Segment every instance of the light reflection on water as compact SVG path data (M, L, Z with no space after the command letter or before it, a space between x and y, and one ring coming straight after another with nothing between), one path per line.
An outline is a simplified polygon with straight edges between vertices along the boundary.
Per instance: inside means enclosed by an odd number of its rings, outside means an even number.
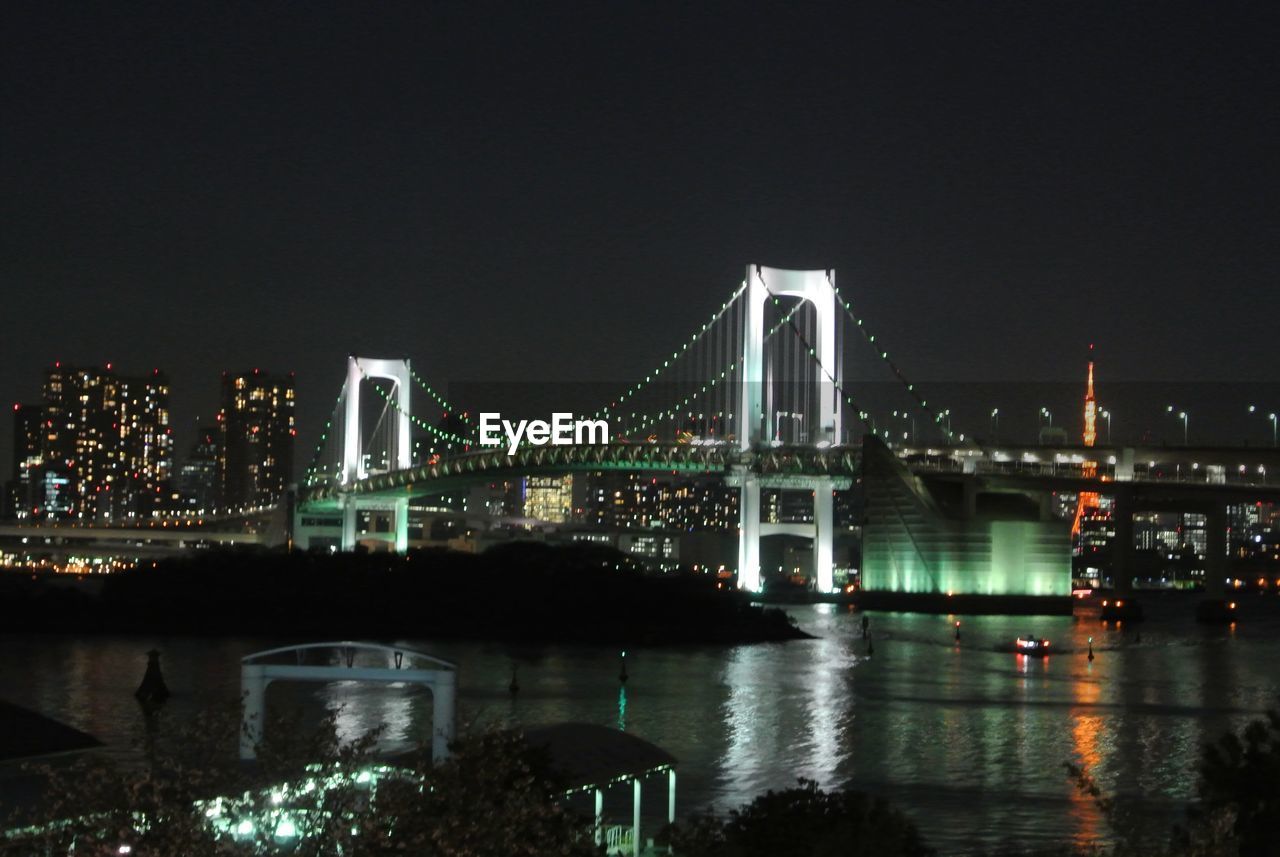
M858 615L826 605L793 609L797 621L820 639L755 646L628 650L626 687L620 686L617 650L591 647L514 648L474 643L411 641L407 645L459 663L459 720L466 725L526 725L571 720L618 726L660 744L680 759L680 811L712 805L721 811L804 776L828 787L848 785L885 795L916 818L928 839L946 853L1010 843L1089 842L1107 834L1095 807L1070 787L1063 763L1083 762L1106 789L1143 797L1143 809L1165 826L1192 792L1199 745L1275 705L1280 694L1280 599L1245 604L1245 618L1235 632L1195 626L1190 601L1153 602L1137 643L1134 628L1102 628L1095 619L964 617L962 643L954 642L954 617L873 613L874 656L860 636ZM280 641L14 636L1 637L0 696L81 728L109 743L109 751L128 758L145 735L143 717L132 696L152 646L162 649L165 676L174 695L165 710L172 720L238 698L238 658ZM269 705L301 707L311 717L335 710L341 730L352 737L382 724L384 746L400 749L430 733L430 697L421 689L342 682L324 686L272 685ZM1052 639L1055 654L1041 661L997 650L1027 632ZM666 806L660 783L645 798L655 812ZM519 665L519 693L508 692L514 663ZM1085 659L1090 634L1097 660Z

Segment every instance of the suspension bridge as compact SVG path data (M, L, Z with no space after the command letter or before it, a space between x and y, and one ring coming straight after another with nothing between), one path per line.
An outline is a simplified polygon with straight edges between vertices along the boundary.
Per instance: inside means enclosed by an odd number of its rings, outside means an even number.
M751 265L742 282L710 317L655 367L590 414L610 426L607 444L481 446L474 411L449 402L405 361L349 357L346 378L298 494L298 510L310 521L336 522L317 513L337 514L343 550L356 545L358 516L362 511L391 515L395 549L407 547L409 501L469 481L545 473L610 470L719 474L739 490L739 583L744 589L760 588L759 544L775 525L760 522L762 488L809 490L813 496L814 569L819 590L832 589L833 491L849 488L857 475L860 438L874 427L845 382L845 345L852 334L874 349L877 341L837 289L833 270L792 271ZM881 349L878 355L947 442L951 431ZM435 424L414 411L411 390L431 411L454 417ZM410 434L416 429L435 441L416 459ZM362 400L371 390L381 407L369 410Z
M647 373L598 406L589 416L610 426L607 444L481 445L476 410L448 400L406 361L349 356L346 376L297 496L297 543L304 547L314 538L328 537L346 551L356 547L361 513L388 517L392 547L407 549L409 501L479 482L578 472L619 471L718 476L736 490L738 502L738 586L751 592L761 589L761 538L796 531L796 525L762 522L761 491L771 489L810 491L813 571L818 592L833 590L833 495L863 476L864 438L890 439L891 431L887 404L860 402L860 379L875 369L892 379L897 401L893 414L910 414L925 439L915 466L871 469L890 490L867 490L869 505L864 536L863 583L899 592L958 592L1062 597L1070 592L1070 535L1036 498L1054 490L1078 490L1081 478L1134 481L1133 450L1075 449L1051 457L1052 473L1044 472L1039 450L992 450L952 431L949 410L927 400L840 291L831 270L796 271L750 265L743 280L714 313ZM924 484L947 485L934 474L941 466L966 483L967 499L950 510ZM997 495L1032 497L1034 511L984 517L982 497ZM1233 465L1222 480L1254 487L1256 481ZM1264 486L1249 497L1280 495ZM430 440L415 451L413 432Z
M391 549L408 549L410 503L469 486L531 477L614 471L721 479L737 495L737 584L748 592L761 590L761 539L773 535L807 535L811 540L815 589L830 593L834 583L834 494L863 479L862 586L894 593L1067 596L1071 583L1071 532L1047 508L1053 493L1101 490L1113 496L1127 521L1116 524L1121 535L1131 531L1133 509L1203 509L1218 528L1227 503L1280 500L1280 489L1265 476L1280 469L1280 455L1268 450L989 445L951 429L951 410L926 399L838 288L833 270L788 270L752 265L722 304L644 374L577 416L608 424L605 442L589 443L481 443L479 408L448 398L407 360L348 356L344 378L301 484L275 507L252 510L248 536L223 516L199 521L149 522L142 527L17 527L11 535L62 545L117 537L135 545L274 544L277 530L302 549L324 545L351 551L361 542L360 521L377 517ZM762 491L809 492L812 513L800 524L762 521ZM1132 545L1119 545L1114 565L1124 570Z

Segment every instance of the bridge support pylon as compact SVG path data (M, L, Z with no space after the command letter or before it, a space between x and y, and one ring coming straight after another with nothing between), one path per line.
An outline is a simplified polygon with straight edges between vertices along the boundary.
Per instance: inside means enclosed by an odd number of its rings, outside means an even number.
M408 360L366 358L349 356L343 394L345 402L341 485L348 486L371 475L371 466L403 471L412 466L410 426L410 370ZM385 462L369 462L364 446L361 403L361 382L374 377L392 381L392 388L388 396L388 407L393 407L395 412L394 437ZM391 512L394 551L404 552L408 545L408 498L382 499L365 499L339 488L339 502L342 513L341 550L353 551L358 543L358 523L360 510L378 510Z
M842 444L841 410L838 392L842 360L837 351L836 329L841 307L834 285L833 270L785 270L753 264L747 267L745 284L741 360L742 367L737 434L741 451L771 444L766 401L774 382L765 375L765 307L771 297L796 297L813 305L816 321L812 342L807 342L814 363L805 365L801 377L781 379L783 383L812 383L817 391L816 411L804 414L804 425L809 428L808 443L821 447ZM813 490L813 565L818 592L831 592L834 581L833 479L829 477L804 477L785 484L772 482L766 487L807 488ZM742 590L757 592L761 590L760 545L760 492L762 481L758 474L743 471L734 477L740 488L738 584Z
M820 478L814 488L814 519L815 529L813 541L813 562L817 590L822 593L832 592L834 585L834 489L833 480L829 478Z
M813 569L816 591L829 594L834 588L834 491L850 487L851 479L831 476L762 476L743 468L729 475L726 480L740 490L739 513L738 587L744 591L759 592L762 588L760 546L761 536L780 535L809 536L812 540ZM790 490L811 490L813 494L813 524L761 523L761 491L762 487Z
M739 504L740 518L738 564L738 588L751 592L761 591L760 544L761 530L760 487L760 480L754 473L743 476L740 489Z
M739 442L743 451L770 440L766 430L765 397L765 305L771 296L797 297L811 303L815 309L817 322L814 341L809 344L813 351L812 379L818 391L817 413L806 417L806 425L817 426L810 436L812 442L829 445L840 444L842 435L841 411L836 389L841 361L836 349L836 328L840 306L834 283L834 272L826 270L801 271L771 268L754 264L747 266L741 376ZM789 383L804 380L799 378L787 378L782 381Z

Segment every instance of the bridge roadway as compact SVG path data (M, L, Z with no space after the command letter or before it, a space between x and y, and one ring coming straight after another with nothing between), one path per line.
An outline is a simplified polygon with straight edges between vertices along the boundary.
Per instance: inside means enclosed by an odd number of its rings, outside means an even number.
M484 449L440 459L434 463L368 476L345 486L332 482L301 487L298 502L305 509L332 508L343 494L389 499L429 495L479 481L530 475L609 470L695 475L700 474L728 476L749 471L761 475L764 487L807 487L805 477L831 476L854 480L860 475L861 446L763 446L743 451L733 443L627 444L526 447L509 456L504 448ZM910 447L896 449L916 473L943 472L1014 477L1025 487L1069 491L1097 491L1100 481L1178 483L1197 495L1235 485L1233 496L1275 497L1280 490L1280 450L1243 447L1157 447L1008 446ZM1088 461L1097 462L1098 477L1085 477L1082 467ZM1211 481L1210 470L1215 469L1220 482Z
M137 527L57 524L22 525L0 525L0 539L20 538L42 542L49 540L52 544L76 542L116 542L159 543L178 545L189 543L213 543L227 545L248 545L263 544L265 540L262 532L219 531L198 527Z
M1071 474L996 472L963 473L957 470L912 469L916 475L945 481L951 480L972 482L976 490L1042 492L1049 490L1068 493L1089 492L1107 495L1135 496L1151 504L1142 507L1143 511L1177 510L1195 511L1195 502L1227 504L1262 502L1280 502L1280 483L1232 482L1215 483L1204 481L1141 478L1121 481Z
M743 450L732 444L623 444L526 447L509 456L505 448L489 448L440 459L435 463L368 476L344 486L331 482L299 488L299 506L310 510L334 505L342 494L378 498L399 498L428 495L478 481L530 475L617 470L692 475L700 474L725 476L747 471L760 474L765 487L806 487L805 480L825 476L835 477L847 484L858 475L861 451L859 446L816 448L812 447L782 446Z
M1150 510L1178 508L1190 512L1203 505L1263 501L1280 502L1280 450L1263 448L1023 446L908 447L896 449L917 476L965 480L973 490L1024 491L1029 493L1094 491L1122 496L1123 506ZM402 470L368 476L347 486L330 483L302 487L297 494L300 511L335 510L344 494L382 501L427 496L475 482L530 475L609 470L719 476L735 484L747 473L757 474L762 487L811 488L815 477L832 477L834 487L845 488L861 475L861 446L813 447L769 445L743 451L734 443L627 444L526 447L509 456L504 448L483 449ZM267 544L281 540L261 531L247 533L242 526L249 517L270 517L281 510L267 507L236 515L204 519L203 524L186 519L164 526L76 525L70 524L0 525L0 539L29 539L43 545L98 543L168 545L176 547L196 543L231 545ZM1086 461L1097 461L1097 478L1083 475Z
M1081 445L1001 445L935 446L915 445L895 447L897 454L915 466L951 464L981 471L988 469L1037 473L1081 466L1088 461L1097 462L1099 475L1113 475L1131 470L1137 479L1139 473L1150 479L1170 478L1160 474L1173 469L1173 479L1180 481L1207 481L1209 468L1223 468L1225 479L1235 482L1280 482L1280 448L1269 447L1207 446L1135 446L1113 445L1088 447Z

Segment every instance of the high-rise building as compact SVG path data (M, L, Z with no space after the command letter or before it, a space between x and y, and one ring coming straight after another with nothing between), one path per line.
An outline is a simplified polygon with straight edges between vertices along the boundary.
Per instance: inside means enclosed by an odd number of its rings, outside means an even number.
M99 511L99 495L105 490L110 491L116 479L113 466L117 447L116 440L119 429L112 429L118 415L119 382L108 363L107 368L66 366L57 363L46 371L43 390L48 430L44 455L46 468L63 471L67 479L68 505L66 516L90 520L109 515L106 507ZM38 517L59 516L51 508L35 512Z
M177 469L171 499L174 511L181 513L206 514L216 508L219 482L220 438L219 423L215 420L197 421L196 436L185 460Z
M561 524L570 522L573 510L573 474L569 474L562 476L531 476L525 478L524 505L524 516L542 522Z
M65 502L32 507L37 517L67 517L89 520L116 520L148 516L164 505L172 464L172 440L168 405L169 389L166 377L156 369L150 376L131 378L116 375L109 363L105 368L64 366L59 362L46 371L44 390L45 433L42 442L42 484L65 492ZM37 489L49 500L49 490Z
M45 409L40 405L26 405L16 402L13 406L13 440L11 478L6 484L3 514L5 518L18 519L29 517L35 509L36 492L35 488L41 477L41 468L44 463Z
M255 369L250 372L236 374L224 373L222 380L222 408L220 413L219 506L224 509L271 504L282 495L292 480L294 446L296 434L294 374L279 376Z
M173 440L169 409L169 384L166 376L156 368L150 376L121 379L118 417L115 424L119 433L119 449L117 460L121 469L125 490L116 490L112 497L113 505L118 504L112 518L147 517L168 507L173 464Z

